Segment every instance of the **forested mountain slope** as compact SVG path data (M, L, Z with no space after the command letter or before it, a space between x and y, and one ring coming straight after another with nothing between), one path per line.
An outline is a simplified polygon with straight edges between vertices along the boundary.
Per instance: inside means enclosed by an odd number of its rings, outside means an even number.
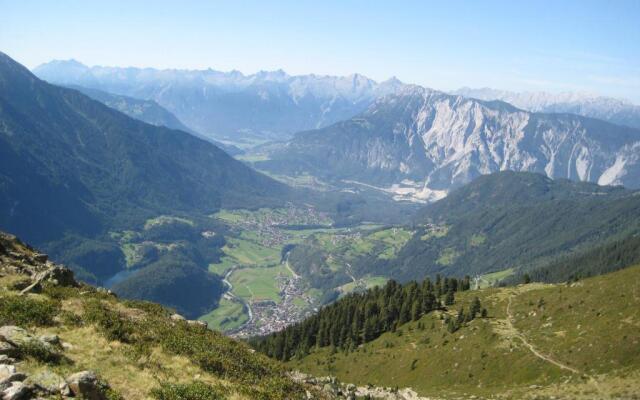
M381 271L392 271L391 276L402 280L418 278L438 273L475 275L514 268L524 270L546 263L566 253L625 238L640 232L640 197L637 192L617 187L603 187L588 183L579 183L562 180L552 180L542 175L527 173L502 172L481 177L456 191L446 198L425 207L416 218L416 233L394 260L376 267Z
M288 261L297 273L307 278L315 287L326 289L356 281L376 279L395 279L403 282L414 279L434 278L436 274L473 277L490 273L502 273L501 279L511 275L521 276L528 271L561 261L566 257L577 256L590 249L622 241L640 234L640 196L638 192L621 187L601 186L595 184L558 179L554 180L540 174L506 171L482 176L454 191L448 197L423 207L408 225L344 233L340 235L314 235L292 249ZM571 267L556 275L568 279L572 276ZM593 271L606 270L594 267Z
M223 206L249 206L273 204L288 192L286 187L254 171L231 158L215 146L184 132L149 125L127 117L73 90L50 85L38 79L3 53L0 57L0 82L2 159L2 226L36 242L50 239L67 230L90 231L104 224L122 224L136 216L167 211L188 211L211 212Z

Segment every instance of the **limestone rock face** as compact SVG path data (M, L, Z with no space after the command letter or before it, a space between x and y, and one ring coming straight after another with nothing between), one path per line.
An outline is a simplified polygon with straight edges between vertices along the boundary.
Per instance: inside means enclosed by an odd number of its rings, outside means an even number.
M604 185L622 185L632 188L640 188L640 130L570 114L534 113L522 110L500 101L487 102L414 86L377 100L368 110L355 117L322 129L300 133L286 144L266 149L271 160L256 162L257 167L281 173L305 172L330 180L354 181L387 189L407 181L423 185L425 191L447 191L465 184L479 176L506 170L543 173L549 177L594 182Z

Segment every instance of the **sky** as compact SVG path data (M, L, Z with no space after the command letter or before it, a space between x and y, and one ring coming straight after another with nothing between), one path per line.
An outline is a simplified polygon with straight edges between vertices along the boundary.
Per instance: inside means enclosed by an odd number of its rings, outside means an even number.
M54 59L75 59L87 65L123 66L192 69L238 70L246 74L264 70L282 69L291 74L315 74L345 75L360 73L376 80L384 80L394 76L403 81L442 90L451 90L463 87L484 87L520 91L579 91L624 98L640 105L640 0L625 0L435 1L304 1L232 1L58 0L54 1L0 0L0 50L30 68Z

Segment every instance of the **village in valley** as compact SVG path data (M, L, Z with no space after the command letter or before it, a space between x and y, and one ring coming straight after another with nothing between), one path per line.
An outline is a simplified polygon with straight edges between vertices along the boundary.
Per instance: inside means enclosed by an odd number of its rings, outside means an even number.
M231 336L240 337L247 337L266 334L277 331L306 317L316 311L319 305L319 295L316 290L311 289L305 280L292 269L288 262L288 250L293 246L315 232L331 229L332 220L311 206L303 208L287 204L284 208L274 209L262 209L255 211L237 210L220 212L214 216L227 223L237 235L229 239L223 250L225 254L220 264L210 266L210 270L224 277L224 282L228 290L223 296L220 307L203 318L212 328L219 329Z
M237 337L248 337L272 333L301 320L315 312L322 306L324 295L340 295L384 284L388 278L357 273L352 265L359 257L370 256L386 259L393 256L414 234L410 229L370 224L364 224L354 227L336 228L328 216L311 206L301 207L288 204L282 208L252 210L223 210L212 216L228 225L230 233L225 236L224 254L218 263L209 265L209 270L223 278L227 290L216 309L201 317L212 328ZM308 272L296 271L296 266L289 262L289 257L294 248L300 245L322 254L319 260L325 270L343 276L342 283L335 287L313 287Z

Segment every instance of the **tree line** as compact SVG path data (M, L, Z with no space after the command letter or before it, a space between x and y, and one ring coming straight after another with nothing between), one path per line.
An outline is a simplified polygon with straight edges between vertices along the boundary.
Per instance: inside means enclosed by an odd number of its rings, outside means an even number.
M535 281L551 283L568 282L593 276L600 275L618 270L640 263L640 235L634 234L619 240L611 241L596 247L591 247L576 254L571 254L552 261L541 267L519 273L508 278L501 282L502 285L510 285Z
M250 342L255 348L271 357L285 361L295 356L301 357L308 354L312 348L330 346L338 350L352 350L361 344L372 341L385 332L394 331L403 324L420 319L423 315L435 310L444 309L454 303L456 292L470 289L470 280L468 276L462 279L452 278L442 278L438 275L434 281L426 279L420 283L412 281L402 285L390 279L385 286L373 288L361 293L350 294L330 305L323 308L317 313L303 321L292 325L281 331L263 337L253 338ZM481 311L474 308L474 316Z

